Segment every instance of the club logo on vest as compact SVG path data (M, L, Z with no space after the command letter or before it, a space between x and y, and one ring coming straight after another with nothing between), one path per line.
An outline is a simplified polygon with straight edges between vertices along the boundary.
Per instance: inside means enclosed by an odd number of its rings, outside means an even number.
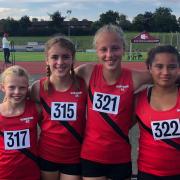
M82 93L82 91L74 91L76 92L71 92L70 94L75 96L76 97L80 97L80 96Z
M116 85L116 88L121 89L119 90L124 91L129 88L129 85Z
M34 119L34 117L24 117L26 118L21 118L20 121L24 121L25 123L29 123L30 121Z

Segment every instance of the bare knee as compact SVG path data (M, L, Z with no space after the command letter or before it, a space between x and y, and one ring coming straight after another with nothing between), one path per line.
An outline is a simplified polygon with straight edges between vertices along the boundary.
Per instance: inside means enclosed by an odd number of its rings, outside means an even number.
M48 172L50 171L41 171L41 179L44 180L59 180L59 176L60 176L58 171Z

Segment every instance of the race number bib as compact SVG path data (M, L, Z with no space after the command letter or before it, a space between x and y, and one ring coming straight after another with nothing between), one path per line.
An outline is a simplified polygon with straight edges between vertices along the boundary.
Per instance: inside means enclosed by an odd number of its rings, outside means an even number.
M176 138L180 137L180 123L179 119L172 119L170 120L156 121L152 121L151 123L152 133L153 131L153 136L155 140L166 139Z
M11 131L4 131L4 145L6 150L13 150L26 148L30 147L30 138L29 129L23 129L25 130Z
M103 112L111 114L117 114L118 112L119 104L120 100L120 96L109 94L102 93L96 92L94 93L93 104L93 110L101 112Z
M69 102L52 102L51 107L51 120L68 121L75 121L77 118L77 103Z

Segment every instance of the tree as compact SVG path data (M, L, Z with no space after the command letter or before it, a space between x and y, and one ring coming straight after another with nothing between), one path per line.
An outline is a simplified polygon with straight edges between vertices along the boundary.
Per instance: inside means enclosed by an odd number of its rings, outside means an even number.
M78 22L79 20L78 19L73 17L73 18L70 19L71 22Z
M152 32L153 30L153 26L154 18L153 13L149 12L145 12L144 15L144 20L143 24L144 28L145 31Z
M144 14L139 14L134 18L132 24L133 22L133 29L136 31L146 31L150 32L153 31L153 22L154 22L153 20L154 16L153 18L153 13L149 12L145 12Z
M19 25L18 21L17 21L10 17L6 18L8 19L2 19L0 23L2 24L4 32L8 32L11 36L14 35L18 34L19 32Z
M113 10L110 10L105 13L102 13L100 16L100 17L99 21L101 25L107 24L111 23L112 24L118 25L119 23L119 13L117 12L111 11Z
M61 14L61 12L57 11L52 14L49 14L50 18L52 21L51 25L56 29L59 30L63 25L63 24L65 17L64 18Z
M119 19L118 25L120 25L123 30L130 30L131 28L131 23L128 19L127 21L127 16L123 14L121 14L118 19Z
M38 18L32 18L32 22L38 22Z
M171 14L172 10L169 8L161 7L157 9L156 8L154 15L154 29L155 31L164 32L171 32L171 31L173 32L178 30L178 23L175 16Z
M26 35L28 31L28 28L31 27L31 22L29 16L26 15L22 17L21 18L19 21L19 27L20 29L19 30L21 34L22 35Z
M86 19L82 19L82 21L87 22L89 21Z
M145 30L144 27L143 23L144 21L144 15L143 14L139 14L135 17L134 18L132 22L133 30L138 31L144 31Z
M97 21L93 22L91 27L92 33L93 35L101 26L101 25L100 21Z

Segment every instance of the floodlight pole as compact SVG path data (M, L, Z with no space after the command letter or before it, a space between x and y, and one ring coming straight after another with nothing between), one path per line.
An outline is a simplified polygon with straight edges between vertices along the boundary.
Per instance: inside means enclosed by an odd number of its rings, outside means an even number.
M70 16L72 12L71 10L67 10L66 14L67 12L68 22L68 37L70 37Z
M177 39L176 43L177 41L176 45L178 50L179 50L179 34L176 30L176 41Z

